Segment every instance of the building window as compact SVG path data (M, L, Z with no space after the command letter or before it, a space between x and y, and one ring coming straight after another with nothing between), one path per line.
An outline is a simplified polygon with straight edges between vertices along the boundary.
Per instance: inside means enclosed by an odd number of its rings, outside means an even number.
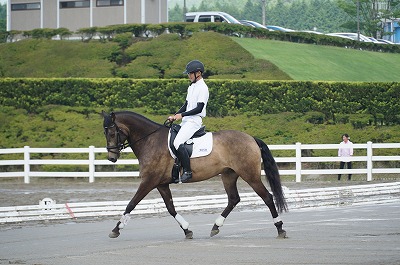
M90 7L90 0L85 0L83 1L68 1L60 2L60 8L79 8Z
M36 2L38 3L29 3L13 4L11 5L11 9L12 11L29 10L40 10L41 6L40 7L40 2Z
M124 0L96 0L97 4L95 4L99 7L108 6L123 6L124 4Z

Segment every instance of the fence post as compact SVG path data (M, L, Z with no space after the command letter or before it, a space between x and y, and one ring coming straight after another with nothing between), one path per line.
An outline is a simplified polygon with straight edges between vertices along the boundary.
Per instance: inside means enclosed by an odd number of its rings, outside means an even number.
M29 146L24 146L24 183L29 184L30 182L30 159Z
M372 174L373 164L372 160L373 152L372 143L373 142L369 141L367 143L367 181L372 181Z
M94 146L89 146L89 183L93 183L95 179L94 178L95 167L94 163L95 161L95 157Z
M301 162L301 144L300 142L296 142L296 182L301 182L301 171L302 167Z

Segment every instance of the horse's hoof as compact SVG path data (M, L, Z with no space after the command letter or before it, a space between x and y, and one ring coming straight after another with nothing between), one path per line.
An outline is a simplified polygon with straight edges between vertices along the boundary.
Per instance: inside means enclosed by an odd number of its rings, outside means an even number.
M188 239L193 239L193 232L189 230L186 232L185 233L185 238Z
M120 234L121 233L111 232L109 235L110 238L117 238Z
M221 230L217 229L215 230L211 230L210 238L211 237L212 237L218 234L220 231Z
M286 231L283 230L282 232L278 233L277 239L283 239L288 238L286 234Z

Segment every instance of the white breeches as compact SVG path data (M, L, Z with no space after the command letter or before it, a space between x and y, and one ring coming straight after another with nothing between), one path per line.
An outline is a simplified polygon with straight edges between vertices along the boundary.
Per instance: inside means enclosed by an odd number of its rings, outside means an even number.
M184 118L181 124L181 128L176 137L173 144L176 149L178 149L181 144L182 144L191 138L195 132L201 128L202 124L202 118L199 116L191 116L189 117L184 117Z

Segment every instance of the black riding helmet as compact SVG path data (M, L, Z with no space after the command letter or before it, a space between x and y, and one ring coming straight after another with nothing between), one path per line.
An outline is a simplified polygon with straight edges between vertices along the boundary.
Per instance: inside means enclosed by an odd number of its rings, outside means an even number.
M203 63L197 60L191 60L186 66L186 68L184 72L182 73L186 74L193 73L199 71L202 73L204 72L204 67Z

